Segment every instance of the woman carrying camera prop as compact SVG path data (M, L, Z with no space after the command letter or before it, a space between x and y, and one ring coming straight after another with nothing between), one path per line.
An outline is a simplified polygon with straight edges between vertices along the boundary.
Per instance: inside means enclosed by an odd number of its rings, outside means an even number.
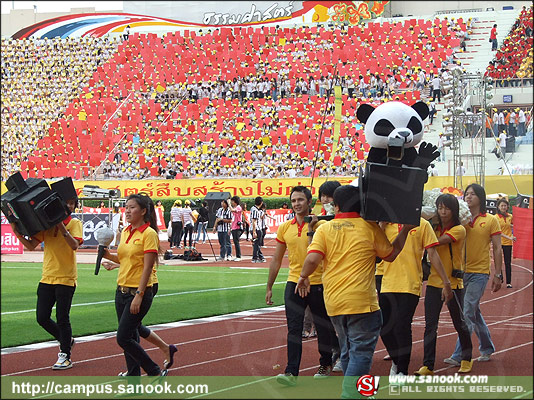
M448 194L441 194L436 201L436 206L439 223L434 228L439 244L436 248L453 291L453 298L446 303L454 326L458 333L462 350L461 367L458 372L463 373L471 372L472 366L472 344L470 334L464 319L462 307L464 298L463 279L463 256L466 233L465 228L460 224L459 203L455 196ZM413 374L418 375L433 375L435 360L438 323L443 303L442 294L443 282L432 265L426 288L425 301L425 322L423 366Z

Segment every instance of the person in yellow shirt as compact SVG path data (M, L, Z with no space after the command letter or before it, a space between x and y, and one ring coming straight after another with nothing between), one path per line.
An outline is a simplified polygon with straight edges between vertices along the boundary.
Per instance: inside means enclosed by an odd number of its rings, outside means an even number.
M501 228L501 244L505 267L507 288L512 288L511 281L511 271L512 249L513 243L516 239L513 235L513 216L508 213L509 207L509 202L504 198L500 198L497 203L497 213L496 215Z
M321 278L322 268L318 268L310 277L311 288L308 297L302 298L295 293L296 287L306 255L309 239L314 233L304 218L309 215L312 199L311 191L303 186L296 186L291 189L290 197L292 208L295 214L294 219L283 223L278 227L275 252L271 260L266 292L266 304L272 305L272 287L278 275L285 252L288 250L289 266L289 272L284 295L285 309L288 329L287 342L287 352L288 362L284 373L277 376L278 383L294 387L298 375L302 352L302 331L306 306L309 305L317 332L320 367L314 377L319 378L329 376L332 368L332 353L333 343L336 333L326 311L323 295L323 286Z
M439 223L434 228L439 244L436 248L452 288L454 297L446 303L454 326L459 336L462 349L462 357L460 373L470 372L472 368L472 344L470 334L464 319L462 308L464 293L462 276L464 268L463 258L466 233L465 229L460 223L458 199L450 194L441 194L436 201L437 212ZM433 375L435 360L438 323L443 303L442 296L443 282L432 265L426 288L425 299L425 321L423 366L413 374L418 375Z
M37 291L37 305L36 310L37 322L61 344L57 362L51 368L55 370L62 370L72 368L71 351L74 342L70 320L70 311L73 297L77 283L77 274L76 251L83 242L82 224L80 220L73 218L69 215L66 219L55 226L28 239L21 235L16 228L16 224L11 224L14 233L28 250L32 251L42 242L44 242L44 252L42 276ZM75 210L78 200L74 198L65 202L71 214ZM56 322L51 319L51 315L54 304L56 308Z
M311 243L295 289L302 298L309 296L317 272L323 270L322 279L324 286L324 300L327 312L331 319L338 335L341 352L341 364L344 375L342 398L353 398L357 397L355 377L369 373L375 348L378 340L382 321L381 311L377 299L374 275L376 256L388 261L393 261L401 251L408 233L413 226L409 225L404 226L393 243L389 242L385 234L376 222L366 221L360 217L359 188L349 185L344 185L336 189L333 196L335 218L318 227Z
M486 213L486 194L484 188L476 183L467 186L463 196L471 212L472 221L466 225L465 266L465 272L463 280L465 291L463 307L463 312L470 334L475 331L479 341L479 350L482 355L476 359L483 362L490 360L491 355L495 350L489 330L480 310L480 302L490 277L490 242L493 248L494 275L491 281L491 287L493 294L501 289L502 280L502 263L501 232L499 223L496 216ZM458 339L452 356L443 360L450 365L460 366L462 348Z
M411 356L412 338L411 325L416 308L418 304L422 286L422 260L423 254L426 248L429 257L436 270L444 283L443 299L450 300L452 296L452 290L439 256L434 247L439 244L435 234L429 222L421 217L420 225L410 230L403 250L394 261L385 263L379 302L383 318L383 324L380 335L392 360L392 367L389 375L407 375ZM397 224L388 224L386 228L386 235L390 238L397 235L387 231L392 230L400 232L401 226Z
M115 296L115 307L119 323L117 331L117 342L124 352L128 370L127 376L140 376L142 367L148 376L167 375L168 369L162 370L149 356L139 344L139 327L144 317L148 312L153 301L152 280L153 268L160 250L157 223L154 204L148 196L137 194L128 196L125 207L125 218L129 224L122 232L117 254L111 254L107 249L103 257L120 265L117 280L118 285ZM106 269L110 269L114 264L102 263Z

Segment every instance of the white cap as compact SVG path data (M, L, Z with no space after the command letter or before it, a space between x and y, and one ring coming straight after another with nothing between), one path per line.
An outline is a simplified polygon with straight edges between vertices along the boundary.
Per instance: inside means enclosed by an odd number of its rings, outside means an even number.
M119 202L115 202L114 205L114 207L120 207L120 203Z

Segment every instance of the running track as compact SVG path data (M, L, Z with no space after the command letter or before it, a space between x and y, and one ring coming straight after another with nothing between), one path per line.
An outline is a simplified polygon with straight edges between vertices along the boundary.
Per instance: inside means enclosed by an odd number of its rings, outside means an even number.
M169 374L180 376L270 376L283 372L286 362L286 327L283 306L269 309L256 310L230 315L159 325L152 328L168 343L175 343L179 350ZM475 362L472 373L495 376L533 376L533 286L532 261L513 259L513 289L502 288L498 293L492 293L488 287L482 299L481 308L492 335L496 350L490 362ZM114 331L110 333L78 338L72 357L74 368L64 371L53 371L50 367L56 359L58 350L57 341L13 348L2 349L1 361L1 376L49 375L82 376L116 376L118 372L125 370L124 358L115 340ZM439 374L454 374L458 368L449 366L441 361L451 354L457 337L445 306L440 316L435 372ZM424 321L424 306L422 297L413 322L413 344L410 370L415 371L422 365ZM308 339L303 341L303 355L301 363L301 376L313 375L318 367L317 339ZM382 359L386 353L383 344L379 341L374 357L371 374L388 376L391 363ZM242 248L245 258L241 263L224 262L224 266L254 267L268 267L268 263L254 265L250 261L251 247L249 242L242 242ZM141 341L152 358L161 365L165 357L162 352L145 341ZM208 244L198 246L205 257L209 255L209 260L201 264L216 266ZM274 240L266 240L265 254L268 258L274 249ZM473 358L478 357L478 341L473 334ZM219 245L213 242L216 253ZM283 266L288 266L286 256Z

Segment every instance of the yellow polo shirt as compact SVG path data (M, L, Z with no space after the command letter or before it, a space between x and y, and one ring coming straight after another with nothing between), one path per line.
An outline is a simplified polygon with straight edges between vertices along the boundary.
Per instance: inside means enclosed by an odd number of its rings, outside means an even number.
M489 213L480 214L470 223L466 225L466 273L479 273L490 274L490 249L491 237L501 233L501 229L497 217Z
M452 243L450 243L452 252L452 260L448 244L437 245L436 249L440 257L442 264L451 283L451 289L459 289L463 288L463 280L451 276L453 268L458 269L465 269L464 262L464 247L466 234L466 230L462 225L458 225L443 229L443 231L439 225L435 227L435 233L438 238L445 234L452 239ZM441 278L432 265L431 268L431 273L428 279L427 285L439 288L443 288L443 283Z
M137 229L132 229L131 224L122 231L120 243L117 252L120 264L117 282L118 285L127 287L138 288L144 266L144 253L158 253L159 243L159 238L157 232L146 223ZM147 287L152 286L153 273L152 272Z
M53 227L45 231L40 232L33 237L40 242L44 242L44 254L42 276L40 282L48 284L57 285L76 286L77 282L77 270L76 253L67 243L57 227ZM83 243L82 222L70 216L63 221L68 232L81 244Z
M287 281L296 283L299 279L305 258L306 258L308 246L308 238L307 234L308 230L308 223L306 222L299 226L295 216L292 220L282 223L279 227L277 233L276 241L282 244L285 244L288 250L289 268L289 272ZM317 285L322 284L321 276L323 272L322 262L310 277L309 275L310 285ZM315 230L321 225L327 221L320 221L315 225Z
M401 252L393 262L385 262L382 282L381 293L409 293L420 297L422 284L422 257L425 249L439 244L435 234L429 222L421 217L419 226L413 229L408 233L405 244ZM395 238L398 234L398 228L396 233Z
M499 222L501 230L501 233L510 237L512 237L512 232L513 216L510 214L506 217L500 214L496 214L497 218ZM501 236L501 245L504 246L511 246L513 245L513 241L503 236Z
M384 231L386 235L386 236L390 242L393 242L395 238L399 232L401 227L403 226L395 223L390 223L388 222L385 227ZM384 270L385 262L386 261L382 260L376 265L376 270L375 275L384 275Z
M333 220L329 221L318 228L308 249L308 253L317 252L323 256L323 269L324 301L329 316L356 314L372 312L380 309L378 304L374 274L376 256L383 258L392 253L393 247L378 224L364 220L356 213L338 213Z

